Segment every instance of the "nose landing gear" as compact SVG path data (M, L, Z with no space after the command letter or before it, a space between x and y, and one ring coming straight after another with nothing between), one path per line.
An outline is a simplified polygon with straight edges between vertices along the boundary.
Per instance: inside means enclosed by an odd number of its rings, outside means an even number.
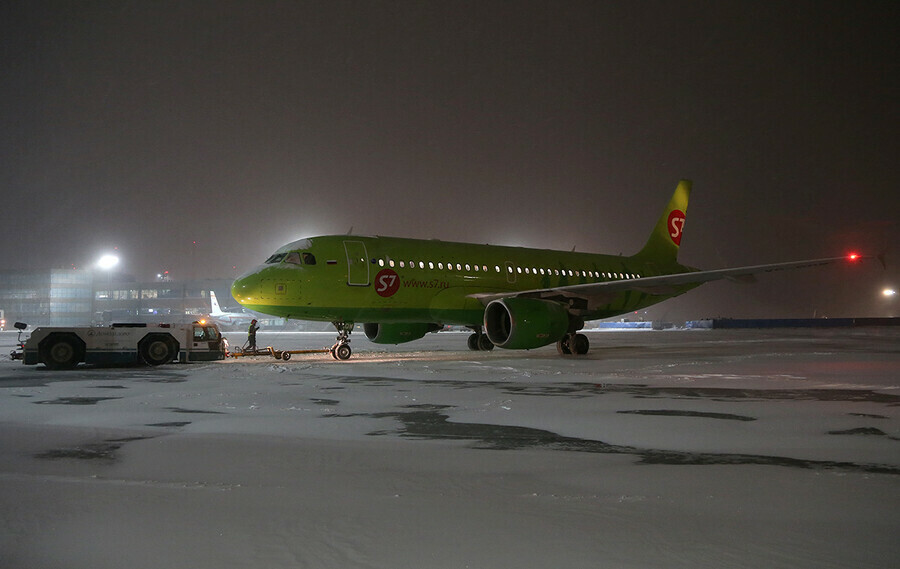
M337 321L332 323L338 331L338 335L336 339L336 343L331 347L330 352L334 359L339 360L346 360L350 358L352 351L349 345L350 340L349 337L352 331L354 324L351 322L343 322Z

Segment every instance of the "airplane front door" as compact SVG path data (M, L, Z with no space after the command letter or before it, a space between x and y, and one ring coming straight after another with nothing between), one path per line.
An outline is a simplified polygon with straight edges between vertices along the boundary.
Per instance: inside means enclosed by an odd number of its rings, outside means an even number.
M344 245L347 257L348 265L348 285L353 286L369 286L369 265L367 251L364 243L359 241L344 241Z

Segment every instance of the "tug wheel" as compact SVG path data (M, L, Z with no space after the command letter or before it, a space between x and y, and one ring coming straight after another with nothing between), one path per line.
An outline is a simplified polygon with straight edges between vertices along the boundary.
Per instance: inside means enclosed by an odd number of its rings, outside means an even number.
M165 336L151 336L143 340L139 347L139 351L142 361L148 365L152 366L156 366L168 363L174 360L177 354L177 348L169 337Z
M49 339L41 344L41 354L43 362L49 369L71 369L75 367L81 359L81 355L75 343L72 339L65 336L50 337Z

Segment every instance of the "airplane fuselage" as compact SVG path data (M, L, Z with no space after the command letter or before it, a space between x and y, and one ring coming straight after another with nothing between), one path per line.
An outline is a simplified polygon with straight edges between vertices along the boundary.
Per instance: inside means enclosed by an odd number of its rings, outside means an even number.
M302 239L280 248L268 261L235 281L231 294L243 305L253 311L289 318L324 321L433 323L481 326L485 308L478 295L543 290L574 285L624 280L694 270L687 267L661 267L629 257L512 247L398 238L337 235ZM687 291L695 285L684 285L672 288L671 295L647 294L633 289L619 292L599 301L582 302L583 306L569 306L585 320L600 319L634 311ZM578 303L560 294L560 301Z

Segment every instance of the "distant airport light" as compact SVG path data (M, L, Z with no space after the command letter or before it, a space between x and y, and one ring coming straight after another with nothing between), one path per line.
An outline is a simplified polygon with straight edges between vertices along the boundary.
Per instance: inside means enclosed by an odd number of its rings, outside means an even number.
M885 288L882 292L883 296L888 297L892 297L896 295L896 290L889 288Z
M861 256L857 253L850 253L849 255L848 253L847 259L851 261L855 261L859 259L860 257Z
M102 256L96 263L97 267L104 270L110 270L114 267L119 263L119 258L114 255L107 254Z

